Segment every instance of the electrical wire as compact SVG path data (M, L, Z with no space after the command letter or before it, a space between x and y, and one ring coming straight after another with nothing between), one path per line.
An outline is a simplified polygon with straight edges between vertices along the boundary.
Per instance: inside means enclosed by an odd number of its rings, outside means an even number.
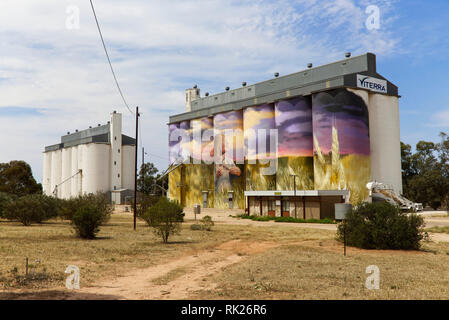
M99 33L102 43L108 62L114 79L118 90L123 101L130 113L134 115L133 111L130 108L123 94L119 84L115 73L106 47L104 40L99 23L97 17L92 1L93 0L90 0L91 7L93 12L96 23Z

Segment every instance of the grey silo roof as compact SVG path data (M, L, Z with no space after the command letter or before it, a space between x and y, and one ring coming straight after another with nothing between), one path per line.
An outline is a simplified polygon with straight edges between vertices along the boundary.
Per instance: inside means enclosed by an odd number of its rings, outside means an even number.
M243 87L200 98L191 102L192 111L171 116L168 123L173 123L205 117L210 117L218 113L242 109L249 106L275 102L279 100L291 98L302 95L309 95L318 92L344 87L357 88L357 75L364 75L388 81L387 82L387 95L391 95L398 96L398 87L379 74L376 69L376 56L371 53L361 55L301 71L287 75L278 77Z

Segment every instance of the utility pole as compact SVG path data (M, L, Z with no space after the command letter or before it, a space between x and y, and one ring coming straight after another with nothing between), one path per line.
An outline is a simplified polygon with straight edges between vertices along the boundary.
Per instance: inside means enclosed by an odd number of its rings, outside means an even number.
M135 173L134 186L135 190L134 195L134 218L133 216L134 222L134 230L136 230L136 221L137 201L137 166L138 146L138 126L139 108L137 105L136 110L136 127L135 154Z
M295 212L295 220L297 217L297 208L296 193L296 175L290 175L293 176L294 180L294 196Z

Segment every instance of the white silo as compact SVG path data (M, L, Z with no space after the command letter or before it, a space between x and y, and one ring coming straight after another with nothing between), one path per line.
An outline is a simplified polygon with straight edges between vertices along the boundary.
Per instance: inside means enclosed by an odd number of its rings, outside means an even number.
M71 194L71 179L72 171L71 169L72 163L71 159L72 153L70 146L69 148L63 148L62 151L62 173L60 189L61 189L61 198L67 199L70 198Z
M81 194L80 193L80 178L78 162L78 146L74 146L70 148L72 153L71 156L71 174L72 178L70 182L71 182L71 197L76 197Z
M122 115L114 111L111 115L110 130L110 142L111 148L110 163L111 173L110 186L110 190L117 190L122 188L122 154L124 154L124 148L122 151Z
M127 189L134 190L134 183L135 161L135 146L128 145L124 145L123 147L122 162L122 188Z
M369 120L370 149L371 169L371 180L380 182L386 184L392 185L396 192L402 193L401 157L400 150L400 130L399 107L399 98L396 96L392 96L370 92L366 90L354 89L347 89L361 97L368 106Z
M52 159L51 152L44 152L44 157L43 176L43 190L44 194L49 195L51 195L51 161Z
M110 174L110 146L106 144L91 143L84 145L82 164L83 162L83 176L82 187L83 193L87 193L105 192L109 190Z
M369 114L371 150L371 167L373 180L392 185L396 192L402 193L401 157L400 138L399 100L398 96L393 96L370 93Z
M59 185L61 183L62 169L62 155L61 150L56 150L52 152L51 153L51 164L52 162L51 171L51 183L50 190L51 194L54 194L56 188L57 188L57 192L56 196L59 197L61 196L61 191Z

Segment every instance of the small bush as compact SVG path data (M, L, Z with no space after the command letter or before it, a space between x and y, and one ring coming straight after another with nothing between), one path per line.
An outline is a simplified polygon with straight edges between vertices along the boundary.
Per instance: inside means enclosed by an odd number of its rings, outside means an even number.
M153 206L148 209L141 217L152 228L157 235L161 237L163 242L166 243L168 242L168 237L173 234L179 233L184 216L183 207L176 202L170 200L165 197L161 197L157 203Z
M109 218L113 210L113 207L110 203L105 194L101 193L93 194L82 195L71 199L65 200L58 199L59 203L58 208L58 214L61 219L72 220L73 216L79 208L87 206L90 207L95 207L98 211L102 212L102 216L103 216L106 222Z
M94 239L99 230L100 225L107 219L105 216L105 212L102 212L97 206L91 205L85 205L77 209L76 213L72 216L72 224L78 236L82 238L89 239Z
M366 249L392 249L415 250L420 249L420 241L427 238L427 233L423 231L424 223L423 218L415 214L407 214L402 212L399 207L393 205L387 202L377 202L373 203L363 203L358 205L346 214L346 221L338 226L337 239L343 242L344 236L344 228L346 228L346 240L348 245Z
M4 202L2 212L3 210L2 216L7 219L21 222L23 225L28 226L34 223L41 223L47 220L57 217L58 213L58 207L56 199L42 194L32 194Z
M200 220L199 219L199 223L192 224L190 227L191 230L200 230L211 231L211 230L214 225L214 223L211 217L207 215Z
M202 230L202 226L199 224L192 224L190 227L190 229L195 231Z
M202 230L211 231L211 230L214 225L214 223L211 217L207 215L208 216L204 216L200 221L202 229Z

